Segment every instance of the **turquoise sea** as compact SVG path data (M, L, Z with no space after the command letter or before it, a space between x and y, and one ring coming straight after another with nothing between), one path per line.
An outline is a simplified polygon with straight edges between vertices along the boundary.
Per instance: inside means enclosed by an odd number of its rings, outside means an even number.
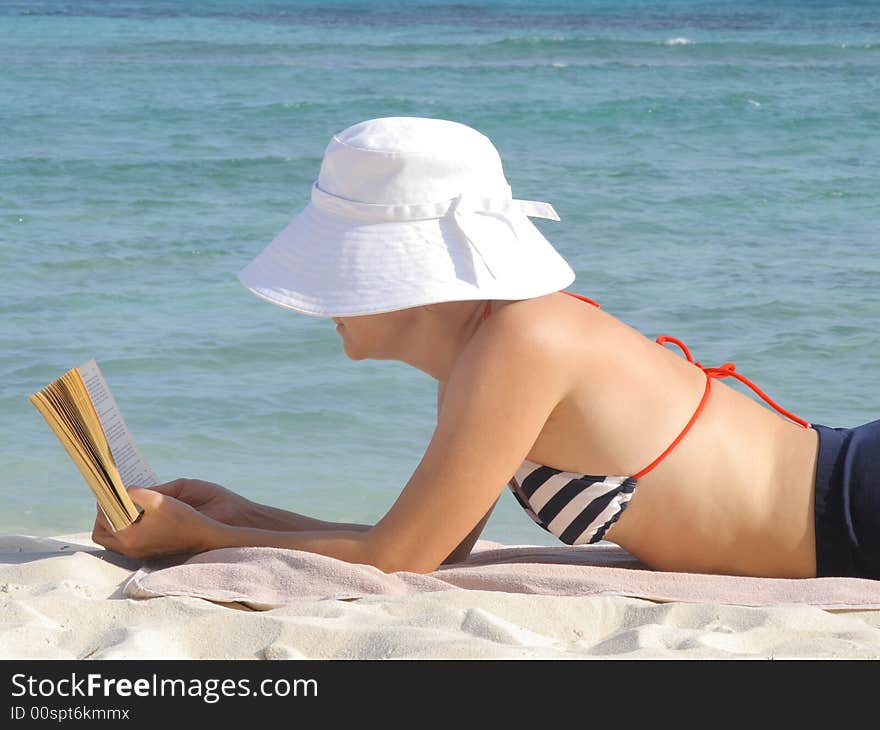
M650 336L676 334L706 365L732 360L780 403L813 422L851 426L880 416L880 1L653 1L319 2L36 0L0 3L0 531L44 535L90 530L95 508L85 483L26 396L73 366L97 358L141 450L163 480L185 475L220 482L255 499L331 520L371 522L380 519L416 467L433 430L435 381L398 363L347 360L331 323L271 306L244 290L234 275L304 206L330 135L364 119L397 114L461 120L490 136L500 151L516 197L552 202L562 222L535 221L577 271L575 290ZM506 542L554 544L505 493L483 535Z

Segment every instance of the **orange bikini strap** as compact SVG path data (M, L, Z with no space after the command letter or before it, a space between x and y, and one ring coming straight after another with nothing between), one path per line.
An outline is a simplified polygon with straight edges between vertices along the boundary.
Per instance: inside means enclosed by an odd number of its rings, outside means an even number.
M706 383L702 397L691 418L681 432L673 441L666 450L645 468L632 477L638 479L648 473L662 461L678 444L690 429L697 419L705 406L710 393L712 380L732 377L743 383L779 413L805 428L811 428L810 423L800 418L777 404L753 382L735 371L735 366L732 362L728 362L719 367L705 367L699 362L695 362L687 346L677 338L663 335L657 338L656 343L662 346L665 342L671 342L680 348L688 361L701 369L706 376Z
M636 481L651 471L664 460L669 453L672 452L689 431L698 418L706 403L710 394L712 377L706 372L706 381L704 391L700 401L689 421L678 435L666 449L653 461L641 470L632 476Z

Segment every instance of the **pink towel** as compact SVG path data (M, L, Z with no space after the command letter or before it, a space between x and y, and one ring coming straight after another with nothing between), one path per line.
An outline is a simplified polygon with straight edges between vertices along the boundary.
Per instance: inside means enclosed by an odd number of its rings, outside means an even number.
M175 564L147 564L137 570L123 589L126 597L192 596L220 603L238 603L260 610L299 601L329 599L348 600L371 596L397 596L420 592L461 589L564 596L627 596L661 602L715 603L748 606L800 603L827 609L880 609L880 581L850 578L777 579L652 571L623 550L612 545L542 547L538 546L507 546L480 539L466 561L444 566L429 574L399 572L387 574L370 565L354 564L312 553L274 548L230 548L207 551Z

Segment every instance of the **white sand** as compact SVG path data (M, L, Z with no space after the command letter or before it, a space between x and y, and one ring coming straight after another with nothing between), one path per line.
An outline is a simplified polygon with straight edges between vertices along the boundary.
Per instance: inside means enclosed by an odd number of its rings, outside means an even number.
M353 601L308 601L261 612L214 604L200 599L174 597L139 600L120 598L120 590L134 568L90 543L86 535L47 538L0 536L0 658L270 658L544 658L880 658L880 611L831 612L800 604L755 608L711 604L659 603L623 597L586 598L545 596L466 590L451 590L390 598L377 596Z

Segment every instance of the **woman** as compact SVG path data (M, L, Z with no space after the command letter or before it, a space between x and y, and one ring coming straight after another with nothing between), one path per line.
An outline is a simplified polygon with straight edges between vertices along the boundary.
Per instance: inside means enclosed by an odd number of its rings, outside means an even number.
M830 575L880 577L880 448L880 421L854 429L829 429L764 406L720 380L739 376L730 364L710 369L677 354L646 338L584 298L566 290L575 274L527 217L559 218L547 203L513 200L493 143L471 128L444 120L399 117L366 121L332 137L308 205L238 277L250 290L273 303L315 316L332 318L349 359L398 359L438 380L437 426L420 464L386 515L374 526L329 523L254 503L206 481L179 480L151 489L130 489L143 514L135 524L114 534L99 513L92 538L109 549L137 557L233 546L273 546L310 551L391 571L427 572L467 556L506 485L534 520L570 545L611 540L656 569L794 578Z

